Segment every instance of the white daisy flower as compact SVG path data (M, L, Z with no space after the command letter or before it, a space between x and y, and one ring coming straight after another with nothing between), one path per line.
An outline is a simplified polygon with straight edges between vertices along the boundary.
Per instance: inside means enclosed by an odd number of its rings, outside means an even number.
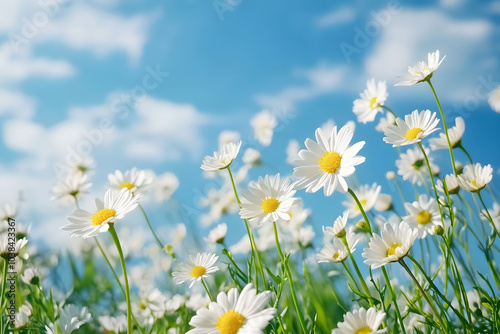
M112 332L118 334L122 332L126 332L127 328L127 317L124 315L123 315L116 317L106 316L102 316L98 317L98 321L101 326L105 332Z
M330 240L325 237L325 245L323 249L321 249L317 256L318 263L327 262L342 262L346 259L348 255L348 251L346 247L342 241L338 237L334 237ZM354 233L354 226L348 229L345 236L347 243L352 254L356 250L356 246L360 240L358 236Z
M386 85L385 81L380 81L376 83L374 78L367 81L367 88L360 95L361 99L356 99L353 104L353 110L354 114L358 117L358 122L366 123L374 121L374 120L378 112L383 112L383 107L384 103L388 96Z
M60 312L59 321L58 319L59 324L62 334L69 334L78 329L84 324L91 321L91 314L88 312L87 307L83 307L77 306L73 304L66 304Z
M374 183L370 186L366 185L361 186L355 193L363 208L365 212L369 212L374 206L377 200L381 190L381 186ZM353 218L361 214L360 208L356 202L353 197L349 196L342 203L348 211L351 218Z
M374 205L374 208L376 211L383 212L390 210L392 207L392 199L391 195L382 193L381 192L378 196L377 200Z
M289 141L286 151L287 157L286 162L294 166L294 161L298 159L300 159L299 158L298 154L300 150L300 146L298 141L293 139Z
M468 165L464 167L463 173L457 176L460 187L465 190L471 192L478 192L484 188L492 179L492 174L493 170L490 164L483 167L478 163L474 165Z
M214 333L234 334L238 333L253 334L261 334L275 315L277 309L268 307L271 296L271 291L265 291L257 294L256 290L252 284L247 284L239 295L237 288L230 289L228 293L220 292L217 298L217 302L211 302L208 308L199 309L196 314L191 320L189 324L194 327L186 334L199 334Z
M408 86L416 84L430 79L435 71L436 71L446 56L439 60L440 56L439 50L432 53L428 53L428 59L427 63L423 61L420 62L414 66L409 66L407 75L404 80L396 84L396 86Z
M210 301L209 297L205 294L198 293L191 295L184 305L195 312L202 308L206 308L209 305Z
M91 157L79 156L70 166L69 174L78 173L87 174L92 171L92 170L95 166L95 162L94 161Z
M389 180L394 180L396 177L396 175L394 171L388 171L386 174L386 178Z
M323 226L323 232L325 235L329 235L333 237L337 237L339 238L345 235L345 227L349 217L349 212L345 211L343 215L343 216L336 217L338 218L334 221L333 227L327 227Z
M393 145L393 147L407 145L419 142L424 138L438 129L436 127L439 121L436 117L436 113L431 113L431 110L426 110L419 113L418 110L414 110L410 115L406 115L404 121L400 118L396 118L396 125L392 125L385 129L384 134L387 136L382 139L386 142Z
M344 321L337 324L338 328L332 330L332 334L370 334L383 333L388 330L387 328L379 329L386 315L386 313L382 310L378 310L372 307L367 310L363 308L344 314Z
M243 162L248 165L252 166L256 166L261 164L261 157L260 152L255 149L251 148L247 148L242 158Z
M40 282L40 278L38 272L36 268L26 268L21 276L21 280L26 284L29 285L34 285L38 286Z
M381 236L374 234L371 238L367 247L362 255L366 259L364 263L371 266L372 269L376 269L389 263L398 261L407 255L418 234L418 231L411 229L407 223L403 222L396 224L393 225L389 223L384 224L384 228L381 233Z
M225 145L229 144L230 143L236 143L240 141L240 135L238 132L229 130L225 130L220 133L219 136L218 140L219 144L219 149L220 149Z
M9 237L8 233L4 233L3 235L0 235L0 256L7 261L12 257L17 257L22 249L23 249L29 241L25 238L16 240L14 245L12 238Z
M218 152L214 152L213 156L205 156L202 163L201 168L206 171L216 171L224 169L230 166L233 161L238 154L241 146L241 140L236 144L231 142L221 147Z
M177 294L172 297L173 298L167 299L167 300L165 304L165 309L167 313L171 314L175 312L185 304L185 300L184 296Z
M458 178L453 174L449 174L445 176L445 180L447 189L450 194L456 194L459 192L460 188L458 181ZM436 185L437 190L444 194L445 194L443 182L439 179L438 178Z
M100 233L105 232L109 229L109 224L122 220L126 215L137 207L140 196L134 196L127 188L123 188L119 192L111 189L106 192L104 198L104 202L97 198L95 200L96 211L93 214L87 211L80 209L74 209L68 217L69 224L62 227L62 229L71 232L71 237L80 237L87 238L96 236Z
M419 196L418 201L414 201L413 203L405 203L404 205L408 215L402 219L413 229L418 231L417 238L424 238L428 234L434 235L434 226L441 226L441 218L437 202L434 198L429 198L427 195L423 194Z
M385 115L385 117L380 118L379 122L375 128L378 132L380 132L384 133L387 128L391 126L396 124L396 117L393 113L389 112L388 111Z
M408 149L405 153L400 154L400 159L396 160L396 165L398 168L397 174L402 176L404 180L410 180L411 183L421 185L423 184L423 180L429 176L428 169L426 163L425 158L421 150L417 147ZM429 149L424 147L426 153L433 171L437 166L433 164L433 160L429 153L430 153Z
M242 219L249 219L250 222L254 222L259 225L263 223L277 223L290 220L290 216L288 213L292 206L298 199L293 197L296 192L290 178L283 180L280 179L280 173L273 176L266 175L265 178L259 177L258 182L250 182L248 190L243 189L241 192L241 204L240 215Z
M15 218L17 215L17 210L16 206L8 204L6 204L2 207L0 207L0 221L8 221L10 217L10 219L15 219Z
M16 328L20 328L26 326L29 320L29 317L32 315L33 309L30 303L26 301L25 303L21 305L15 315L15 317L14 324Z
M277 120L274 114L267 110L263 110L263 111L257 114L251 119L250 123L254 131L254 137L261 145L265 146L269 146L271 143L273 135L273 131L277 124Z
M165 173L156 177L155 181L153 185L155 192L156 202L162 202L168 200L179 187L179 181L176 175L170 172Z
M500 86L499 86L496 88L491 92L490 92L488 100L489 104L493 110L499 113L500 113Z
M455 120L455 126L448 129L448 134L450 142L452 148L456 148L461 144L461 140L463 135L465 131L465 125L464 121L462 117L457 117ZM438 138L433 138L429 139L429 143L432 150L445 149L449 149L448 142L447 138L445 133L440 133Z
M117 169L113 174L108 174L108 180L110 184L110 188L118 190L125 188L129 190L134 194L141 194L145 193L153 182L154 178L154 172L147 170L139 170L135 167L123 173Z
M190 255L190 263L186 264L181 267L180 271L176 271L172 273L172 275L176 284L181 284L187 281L190 281L190 289L196 281L201 281L202 278L210 277L208 276L220 269L214 265L219 257L212 253L199 253L194 257Z
M51 199L59 201L62 205L74 205L76 200L80 199L85 193L87 193L92 184L88 182L88 175L81 173L75 173L73 174L68 174L64 180L60 180L52 189L54 195Z
M500 231L500 205L494 201L492 209L487 210L491 216L496 229ZM484 209L481 216L481 220L486 221L488 221L488 215ZM494 235L495 231L495 230L492 226L492 232Z
M204 238L205 242L214 244L217 243L222 244L226 235L227 231L227 225L224 223L217 225L215 228L210 231L208 237Z
M336 190L344 193L349 189L344 178L352 175L355 171L355 167L365 161L364 157L356 155L366 142L362 141L350 146L349 146L353 133L352 129L348 126L343 126L338 133L335 126L330 133L324 134L321 129L317 129L315 134L317 142L308 138L305 142L307 149L299 151L299 160L295 160L294 176L298 178L295 187L298 189L306 188L306 192L315 192L323 187L325 196L329 196Z

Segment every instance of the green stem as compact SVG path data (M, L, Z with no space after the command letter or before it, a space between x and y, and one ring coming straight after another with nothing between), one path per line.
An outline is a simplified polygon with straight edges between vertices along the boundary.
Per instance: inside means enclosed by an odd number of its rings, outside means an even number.
M448 130L444 114L440 103L434 88L431 82L430 78L426 80L428 83L432 91L438 106L441 116L443 124L444 131L446 136L449 148L450 157L454 174L457 175L457 174L454 157L451 144L449 137Z
M481 203L482 203L483 206L490 222L491 223L494 230L497 236L498 235L500 238L500 234L495 224L494 225L494 220L493 220L491 215L490 215L489 211L484 202L480 193L480 191L477 192L477 193Z
M4 303L4 293L8 268L8 262L5 258L4 261L4 265L3 276L1 285L0 298L0 323L1 333L3 334L4 332L3 319L4 309L3 305Z
M342 263L347 273L353 282L355 286L358 290L358 291L362 291L361 290L358 285L356 281L350 271L350 270L345 261L342 261Z
M119 239L113 224L110 224L109 231L113 239L117 249L119 255L124 276L127 307L127 334L132 334L132 314L130 296L129 286L127 273L126 268L125 261Z
M152 227L148 218L145 211L141 205L142 204L138 204L138 205L142 212L153 235L161 250L162 248L163 250L164 245L160 240Z
M364 210L362 205L354 192L349 188L348 187L348 191L354 199L368 227L368 231L370 235L372 235L372 231L370 223L368 218ZM350 249L347 246L348 250Z
M456 146L459 148L465 153L471 165L472 163L473 165L473 161L467 150L465 149L461 143L460 143Z
M213 302L214 301L205 282L202 277L201 281L204 287L211 302Z
M290 288L293 301L296 311L298 315L300 324L304 333L304 334L308 333L304 318L296 295L292 276L288 265L288 261L285 261L285 258L280 246L278 234L277 227L275 222L273 222L274 231L276 244L277 248L281 261L285 268L288 279L290 284Z
M390 282L390 280L385 269L386 268L382 266L381 268L384 276L385 281L392 298L396 313L397 316L400 323L401 329L404 334L406 334L405 327L403 321L397 302L397 298L395 293Z
M341 238L340 238L344 244L347 250L352 263L360 281L361 286L362 286L365 293L368 297L369 298L368 300L371 307L375 306L374 305L371 294L367 285L353 256L348 245L347 241L345 236Z
M381 107L385 109L392 114L395 118L399 118L398 117L391 109L384 105Z

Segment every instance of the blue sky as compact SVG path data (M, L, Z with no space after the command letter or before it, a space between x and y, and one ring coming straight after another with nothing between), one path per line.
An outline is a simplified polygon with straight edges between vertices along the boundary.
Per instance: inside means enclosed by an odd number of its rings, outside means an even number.
M389 95L387 103L399 116L417 109L438 110L429 89L424 84L411 87L393 87L409 66L425 58L428 52L438 49L447 56L433 80L451 126L455 116L465 117L466 131L463 141L476 161L491 164L498 170L500 159L496 145L500 116L492 111L487 103L487 94L500 83L498 29L500 6L498 2L457 0L432 1L346 2L316 1L187 1L165 2L75 1L56 5L54 0L49 7L17 1L5 1L0 4L0 120L1 124L0 161L0 204L16 202L19 190L25 193L20 219L33 224L34 236L43 241L47 235L57 236L57 245L68 244L67 234L59 230L69 210L50 201L50 189L58 178L52 167L55 162L64 162L70 149L76 149L85 138L83 133L98 128L102 119L110 119L114 127L92 150L97 166L91 195L85 203L90 207L90 198L102 195L106 185L106 175L116 169L150 168L159 173L170 171L178 175L181 185L175 196L180 202L192 208L193 198L204 191L207 183L199 168L203 156L217 149L217 135L223 130L237 130L243 139L253 138L249 120L264 108L287 113L269 147L255 146L261 151L265 165L252 171L251 178L270 173L292 174L292 167L285 162L289 139L296 139L302 144L307 137L313 137L315 129L330 118L340 125L353 119L352 102L364 88L367 79L387 80ZM364 183L380 182L385 192L394 192L385 179L386 170L395 170L396 151L382 141L382 135L374 130L376 123L358 124L354 139L368 142L360 153L368 159L357 171L357 178ZM311 207L316 231L340 214L342 195L337 193L330 198L299 192L307 207ZM144 78L157 68L166 74L154 89L142 90ZM448 167L448 155L442 150L435 158L445 172ZM127 106L122 96L141 94ZM152 214L161 217L165 208L151 207ZM234 241L242 235L234 231Z

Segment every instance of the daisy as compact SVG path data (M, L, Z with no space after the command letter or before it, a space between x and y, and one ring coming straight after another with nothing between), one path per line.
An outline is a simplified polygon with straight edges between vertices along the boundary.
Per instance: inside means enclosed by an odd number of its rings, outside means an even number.
M261 158L260 152L252 148L247 148L242 158L243 162L248 165L253 166L257 166L261 164L262 163Z
M323 225L323 232L325 235L329 235L333 237L337 237L340 238L344 236L345 234L345 228L347 221L349 217L349 212L345 211L343 215L344 216L339 216L334 222L333 227L324 227Z
M381 186L373 183L371 187L368 185L363 185L355 192L357 197L361 204L364 211L369 212L374 206L378 199L381 190ZM353 218L357 216L361 213L360 209L353 197L349 197L342 203L349 212L349 217Z
M387 136L382 139L386 142L393 145L393 147L407 145L419 142L425 137L439 129L436 127L439 121L436 117L436 113L431 113L431 110L426 110L419 113L418 110L414 110L410 115L406 115L404 121L398 117L396 120L396 125L392 125L385 129L384 134Z
M213 156L205 156L201 168L206 171L216 171L224 169L230 166L233 161L238 154L241 146L241 140L236 144L231 142L221 147L218 152L214 152Z
M59 320L58 320L62 333L63 334L68 334L80 328L84 324L91 321L91 315L88 311L87 307L83 307L77 306L73 304L66 304L60 312ZM56 333L56 331L53 332Z
M68 174L64 180L60 180L52 189L54 195L52 198L53 200L57 200L63 205L72 205L86 193L87 193L92 184L88 182L88 175L81 173L75 173L73 174Z
M500 113L500 86L499 86L493 90L489 95L488 101L492 109L497 112Z
M0 221L9 221L9 219L13 219L16 217L17 213L17 209L14 205L6 204L2 207L0 207Z
M29 268L25 269L23 274L21 274L21 279L25 284L30 285L34 285L38 286L40 282L40 278L38 274L38 272L36 268Z
M418 201L414 201L413 203L405 203L405 208L408 214L408 215L402 218L409 226L411 228L418 231L417 238L424 238L428 234L434 235L434 226L441 226L441 218L437 202L434 198L428 198L426 194L419 195Z
M156 201L161 202L168 200L179 187L179 181L176 175L170 172L165 173L156 177L154 184L155 193Z
M367 88L360 95L361 98L355 100L353 106L353 110L354 114L358 116L358 122L366 123L374 121L374 120L378 112L383 112L383 107L384 103L388 96L386 85L385 81L380 81L376 83L374 78L367 81Z
M364 263L371 266L372 270L390 263L398 261L407 255L418 234L418 230L412 230L406 222L402 222L399 224L392 224L388 223L384 224L384 228L381 233L381 236L374 234L371 238L367 247L362 255L366 259Z
M30 316L32 315L33 309L30 303L26 301L23 305L21 305L15 315L15 317L14 324L16 328L21 328L27 325Z
M229 130L224 130L226 131L222 131L219 135L218 142L219 140L219 148L221 148L225 145L231 143L236 143L241 140L240 139L240 135L238 132Z
M194 327L186 334L198 334L213 333L234 334L238 333L253 334L261 334L274 317L277 309L268 307L271 296L270 290L258 293L251 283L245 286L239 295L237 288L232 288L228 293L220 292L216 302L211 302L208 308L200 308L191 320L189 324Z
M109 225L121 220L130 212L137 207L140 196L134 196L127 188L123 188L119 192L111 189L106 192L104 198L104 202L97 198L95 200L96 211L93 214L87 211L80 209L74 209L68 217L69 224L62 227L62 229L71 232L71 237L80 237L87 238L96 236L100 233L105 232L109 229Z
M457 177L453 174L449 174L445 176L445 178L446 186L449 193L450 194L456 194L459 192L460 188ZM438 178L436 186L437 190L444 194L445 194L443 182L439 179Z
M186 264L178 271L173 272L172 275L176 284L181 284L187 281L191 282L189 287L191 288L196 281L200 281L204 278L208 277L210 273L211 274L219 270L219 268L214 265L219 257L212 253L198 253L195 257L189 256L191 263Z
M144 170L139 170L135 167L130 170L123 173L117 169L113 174L108 174L108 179L111 188L119 190L125 188L129 190L134 194L144 193L152 183L154 179L154 174L152 171Z
M344 243L337 237L333 237L331 241L326 238L324 247L317 255L318 263L327 262L343 262L347 257L349 253ZM359 239L354 232L354 227L350 227L346 233L346 240L349 247L350 252L352 253L356 250L356 246L359 241Z
M392 199L391 195L382 193L381 192L378 196L377 200L374 205L374 208L376 211L383 212L390 210L392 207Z
M205 294L203 296L200 292L195 294L191 295L184 305L195 312L202 308L206 308L209 305L210 301L209 297Z
M420 62L414 66L409 66L408 71L409 73L404 80L396 84L395 86L408 86L416 84L430 79L435 71L436 71L446 56L439 60L440 56L439 50L432 53L428 53L428 59L427 63L423 61Z
M397 174L402 176L404 180L410 180L411 183L414 184L422 185L425 178L428 177L428 170L426 164L425 158L421 150L417 147L412 149L408 149L405 153L400 154L400 159L396 160L396 165L398 168ZM431 166L431 170L435 170L436 166L432 162L433 158L429 156L429 148L424 148L428 158Z
M493 204L493 208L488 210L492 218L494 224L497 230L500 230L500 206L498 203L494 202ZM486 221L488 221L488 216L487 212L484 209L481 216L481 220ZM492 227L493 230L492 233L495 233L495 228Z
M73 162L70 167L69 174L76 173L88 174L95 166L94 160L90 157L87 157L79 156L78 159Z
M460 187L465 190L471 192L478 192L484 188L492 179L492 174L493 170L490 164L483 167L478 163L474 165L468 165L464 167L463 173L457 176Z
M382 310L378 310L373 307L367 310L363 308L344 314L344 321L337 324L338 328L332 330L332 334L368 334L383 333L388 330L386 328L378 330L385 317L386 313Z
M396 117L393 113L387 112L385 116L385 117L380 118L379 122L375 128L378 132L380 132L384 133L385 131L388 127L396 124Z
M224 223L217 225L215 228L210 231L208 237L204 238L205 242L214 244L217 243L222 244L226 235L227 231L227 225Z
M250 182L248 190L242 189L240 215L242 219L249 219L250 222L254 222L259 225L263 223L278 223L290 220L290 216L288 213L292 206L298 199L293 197L296 192L290 178L283 180L280 179L280 173L273 176L266 175L265 178L259 177L258 182Z
M13 242L12 238L9 237L8 233L4 233L6 234L0 236L0 257L4 258L8 262L10 258L17 257L22 249L25 247L28 242L29 241L25 238Z
M465 125L464 121L462 117L457 117L455 120L455 126L448 129L448 134L451 146L453 148L459 147L461 144L461 139L464 133L465 129ZM445 133L440 133L438 138L433 138L429 139L430 146L432 150L445 149L449 149L448 142Z
M306 188L306 192L315 192L323 187L325 196L329 196L336 190L344 193L349 189L344 178L352 175L355 171L355 167L365 161L364 157L356 155L365 143L364 141L348 146L354 133L349 126L343 126L337 134L337 127L333 127L330 133L325 134L321 129L317 129L315 134L317 142L308 138L305 142L307 149L299 151L299 160L295 160L294 176L298 178L295 188L299 189Z
M261 145L265 146L269 146L272 140L274 128L277 126L277 120L274 114L267 110L263 110L263 111L257 114L251 119L250 123L254 131L254 137Z
M100 324L105 332L110 332L118 334L121 332L126 332L127 328L127 317L124 315L122 315L117 317L105 316L100 316L98 319L99 324Z

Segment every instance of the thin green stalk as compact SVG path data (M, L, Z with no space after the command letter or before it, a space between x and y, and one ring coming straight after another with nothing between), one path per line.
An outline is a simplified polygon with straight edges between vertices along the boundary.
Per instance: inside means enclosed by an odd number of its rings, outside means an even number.
M130 296L129 285L125 262L125 261L119 239L113 224L108 224L110 225L109 230L110 234L111 234L116 246L119 255L124 276L126 296L127 308L127 334L132 334L133 329L132 328L132 314Z
M214 301L205 282L202 277L201 281L204 287L211 302L213 302Z
M341 238L340 238L344 244L347 250L352 263L357 274L361 285L362 286L365 293L369 298L368 300L371 307L375 306L374 305L371 294L367 285L353 256L348 245L347 241L345 236Z
M435 317L444 329L446 329L446 327L442 321L434 305L429 299L427 295L422 287L416 278L413 274L410 269L406 264L403 259L400 259L399 262L403 268L404 268L415 283L415 284L430 307Z
M4 260L3 277L2 279L0 295L0 323L1 333L3 334L4 332L3 320L4 308L3 306L4 302L4 293L8 268L8 262L5 258Z
M349 268L345 262L346 261L342 261L342 263L349 277L350 277L358 291L362 291L361 290L358 285L356 281L351 273Z
M161 249L163 249L164 245L158 237L153 228L147 216L145 211L140 203L138 205L143 214L152 233L154 237L160 248Z
M401 327L402 333L406 334L405 327L403 321L397 302L397 298L395 293L390 282L390 280L385 269L385 267L382 267L382 270L386 284L391 295L397 316Z
M462 150L466 155L471 165L472 163L473 165L473 161L467 150L465 149L461 143L459 143L456 147Z
M457 174L453 152L453 151L449 137L448 130L444 114L438 98L434 88L431 82L430 78L426 80L428 83L432 91L438 106L441 116L443 124L444 131L447 139L452 167L455 175L458 175Z
M382 108L386 109L386 110L392 114L395 118L399 118L398 117L391 109L384 105L382 105Z
M494 225L494 220L493 220L491 215L490 215L489 211L484 202L480 193L480 191L477 192L477 193L481 203L482 203L483 206L490 222L492 224L493 228L498 236L500 237L500 234L495 224Z
M288 279L290 284L290 288L294 306L298 315L300 324L304 333L304 334L308 333L305 323L304 317L300 308L296 294L295 290L292 276L288 265L288 261L285 261L285 258L280 246L278 234L277 227L275 222L273 222L274 231L276 244L277 248L281 261L285 268Z
M349 188L348 187L348 191L354 199L368 227L368 231L370 235L372 235L372 231L370 223L368 218L364 210L362 205L354 192Z
M244 220L247 231L249 238L252 250L252 253L256 256L257 260L257 262L255 262L256 271L258 270L259 271L263 281L263 285L265 286L266 279L265 276L259 252L258 251L253 234L246 219L242 219ZM227 168L230 178L235 196L238 204L241 209L241 202L237 193L237 191L236 187L230 167L228 166ZM258 286L255 287L258 289Z

